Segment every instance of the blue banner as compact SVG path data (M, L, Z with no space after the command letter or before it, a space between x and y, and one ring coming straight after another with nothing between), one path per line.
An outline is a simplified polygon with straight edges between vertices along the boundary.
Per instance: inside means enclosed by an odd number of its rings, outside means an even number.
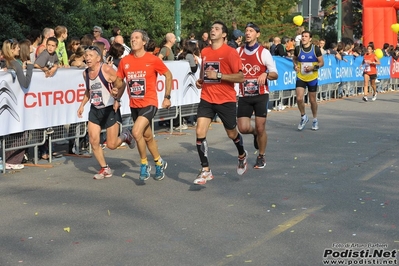
M318 84L321 85L333 83L357 81L363 81L363 66L362 68L363 57L361 56L356 57L351 55L343 57L343 60L339 60L333 55L323 55L324 62L324 66L319 69L319 80ZM275 61L278 73L278 80L268 82L270 91L275 91L295 89L296 85L296 73L293 68L293 63L292 59L278 56L272 56ZM378 75L378 79L390 79L390 69L391 57L384 57L380 59L381 64L377 66Z

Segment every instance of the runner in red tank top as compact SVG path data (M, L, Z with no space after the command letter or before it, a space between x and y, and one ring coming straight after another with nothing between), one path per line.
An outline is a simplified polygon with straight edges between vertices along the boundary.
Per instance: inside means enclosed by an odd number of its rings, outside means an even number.
M367 102L368 100L368 89L369 83L370 83L373 90L373 94L372 101L375 101L377 97L376 85L377 73L376 65L379 65L380 63L379 59L377 57L374 53L374 47L371 43L367 47L367 51L365 55L364 56L363 64L364 70L364 94L363 101Z

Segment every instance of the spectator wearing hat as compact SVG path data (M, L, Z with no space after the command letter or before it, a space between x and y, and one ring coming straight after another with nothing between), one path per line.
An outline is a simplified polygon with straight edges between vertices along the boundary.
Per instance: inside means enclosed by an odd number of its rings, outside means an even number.
M103 32L101 27L97 26L94 26L93 28L94 42L103 42L105 45L106 50L109 51L110 47L110 44L107 39L103 38L102 35Z
M236 49L241 46L244 35L245 34L241 31L237 29L236 28L233 32L233 36L232 40L228 42L228 45Z

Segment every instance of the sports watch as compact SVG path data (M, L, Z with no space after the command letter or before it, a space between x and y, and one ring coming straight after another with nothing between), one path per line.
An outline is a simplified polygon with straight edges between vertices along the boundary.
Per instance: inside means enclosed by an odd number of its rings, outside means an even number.
M171 99L171 96L170 95L166 95L163 97L169 100Z
M218 72L217 74L217 78L220 79L222 78L222 73Z

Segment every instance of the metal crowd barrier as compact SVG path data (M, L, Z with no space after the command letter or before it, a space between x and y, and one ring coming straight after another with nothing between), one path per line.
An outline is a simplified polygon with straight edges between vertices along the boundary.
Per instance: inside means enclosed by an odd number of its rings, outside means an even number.
M30 130L23 132L1 137L1 141L3 165L3 174L6 171L5 152L15 150L34 147L34 163L37 164L38 160L38 147L46 142L47 138L49 143L49 163L52 159L52 143L59 142L75 139L75 149L78 154L80 150L79 143L79 138L85 137L87 133L87 122L82 122L73 124L53 127L54 132L50 134L44 129ZM345 92L345 96L356 95L364 91L364 81L355 81L353 82L346 82L341 85L338 83L333 83L320 85L317 92L319 99L331 100L333 98L338 98L340 85ZM159 109L152 122L152 128L154 128L154 122L170 120L170 132L173 133L173 119L179 117L180 125L184 116L197 115L198 103L181 106L174 106L168 109ZM282 100L288 99L288 104L290 108L296 105L296 89L291 90L274 91L269 93L269 102L281 103ZM377 88L383 91L399 91L399 79L386 79L377 84ZM130 127L133 125L130 115L123 116L124 121L121 127ZM304 96L306 104L310 104L307 96L308 92L307 89Z

